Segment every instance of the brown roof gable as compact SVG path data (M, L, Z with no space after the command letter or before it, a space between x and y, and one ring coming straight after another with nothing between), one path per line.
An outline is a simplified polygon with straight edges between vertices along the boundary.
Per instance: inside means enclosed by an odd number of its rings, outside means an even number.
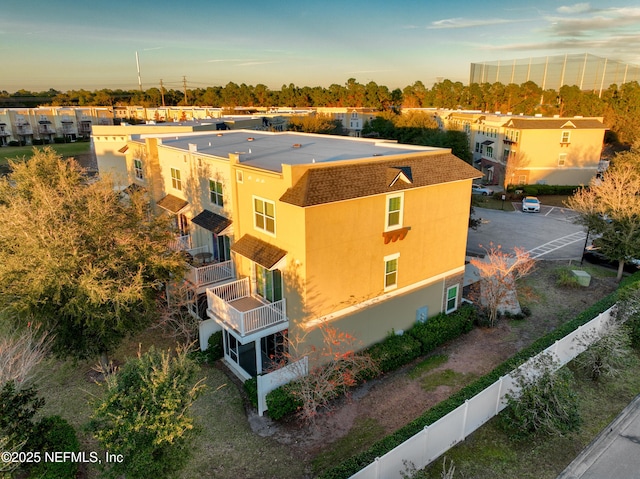
M157 202L157 205L173 213L177 213L183 209L189 204L187 201L170 194L168 194Z
M564 118L551 119L521 118L511 118L504 126L506 127L520 129L560 129L564 128L587 129L604 129L606 128L601 121L594 119Z
M298 206L304 207L415 188L462 180L480 178L482 173L450 153L381 161L370 161L308 169L297 182L282 195L280 201ZM395 177L389 172L403 172L412 182L397 181L390 187L390 181Z

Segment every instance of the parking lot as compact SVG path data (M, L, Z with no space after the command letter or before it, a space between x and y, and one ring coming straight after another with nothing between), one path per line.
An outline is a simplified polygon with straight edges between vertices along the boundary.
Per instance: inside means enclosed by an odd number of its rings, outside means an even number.
M520 203L513 203L515 210L511 212L479 208L475 208L476 216L481 218L481 225L476 231L470 230L468 237L467 248L469 253L482 253L491 243L502 246L503 250L510 251L515 247L519 247L531 252L532 256L541 259L580 259L585 245L586 233L582 226L572 223L578 214L569 209L542 205L539 213L526 213L522 212Z

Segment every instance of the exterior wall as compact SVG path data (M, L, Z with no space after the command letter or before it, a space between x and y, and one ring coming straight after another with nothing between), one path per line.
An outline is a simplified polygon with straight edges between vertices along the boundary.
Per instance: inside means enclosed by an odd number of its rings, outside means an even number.
M416 322L418 310L427 306L429 317L441 313L443 293L445 289L445 280L441 279L414 291L393 297L360 309L329 323L329 327L334 327L340 331L351 334L357 340L357 347L361 349L380 341L390 334L408 329ZM304 333L305 345L323 348L323 340L321 328L305 329L300 327L296 329L295 325L290 323L290 337L295 337L297 331L302 337Z
M190 220L205 209L228 218L232 217L232 203L229 160L163 145L161 139L149 138L144 141L129 141L125 160L127 175L127 184L137 184L146 188L150 191L153 203L155 203L168 194L184 199L190 203L182 213ZM191 224L192 247L205 246L211 247L212 237L210 232ZM223 183L223 206L212 203L209 192L209 178ZM177 191L172 185L171 168L179 169L182 189ZM141 159L143 166L143 180L135 177L134 159ZM157 213L162 212L156 207Z

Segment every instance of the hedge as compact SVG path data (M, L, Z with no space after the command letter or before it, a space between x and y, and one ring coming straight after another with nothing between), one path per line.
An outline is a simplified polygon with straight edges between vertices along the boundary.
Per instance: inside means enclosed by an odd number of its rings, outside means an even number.
M553 185L535 184L533 185L510 185L506 188L508 193L516 193L514 192L522 190L524 195L573 195L575 191L582 187L578 185Z
M413 421L374 444L367 450L354 456L335 467L322 473L318 479L345 479L350 477L388 452L423 430L425 426L432 424L464 403L525 362L579 327L585 324L595 317L615 304L620 292L628 286L640 281L640 272L622 280L616 292L612 293L581 313L572 320L565 323L516 354L498 366L492 371L438 404Z
M376 362L379 370L383 373L394 370L431 351L448 341L454 339L462 334L470 331L473 327L476 314L476 310L472 305L464 304L455 312L448 314L442 313L430 318L425 323L418 323L402 335L398 335L393 332L382 341L364 350ZM301 402L292 397L291 390L297 384L293 382L268 393L267 398L268 416L274 419L279 419L295 412L300 408ZM361 381L374 378L376 374L366 371L359 375L358 380ZM246 390L250 395L253 392Z

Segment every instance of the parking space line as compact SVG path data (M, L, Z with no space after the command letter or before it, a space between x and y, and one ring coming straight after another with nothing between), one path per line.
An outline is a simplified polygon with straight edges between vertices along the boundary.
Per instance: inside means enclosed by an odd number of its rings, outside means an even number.
M586 232L577 232L551 241L527 251L532 259L536 259L544 255L557 250L561 248L579 241L584 241L586 238Z

